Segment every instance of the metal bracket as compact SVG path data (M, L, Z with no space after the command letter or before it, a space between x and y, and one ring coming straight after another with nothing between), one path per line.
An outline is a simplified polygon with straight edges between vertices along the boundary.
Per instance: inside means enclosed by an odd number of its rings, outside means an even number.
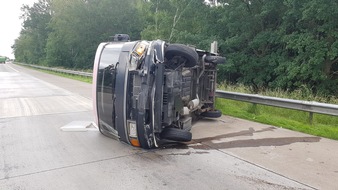
M66 132L78 132L95 131L99 131L98 128L94 122L90 121L73 121L64 126L59 129Z

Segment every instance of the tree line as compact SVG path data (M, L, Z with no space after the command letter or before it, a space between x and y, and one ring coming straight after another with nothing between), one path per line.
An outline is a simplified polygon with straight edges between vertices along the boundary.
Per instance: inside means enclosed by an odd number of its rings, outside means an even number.
M31 6L23 5L22 10L22 31L12 47L17 61L33 64L41 64L51 66L60 66L74 69L91 69L93 64L96 49L99 43L110 40L110 36L119 33L128 33L133 41L141 39L147 40L162 39L172 43L182 43L192 45L202 49L209 49L211 41L218 41L220 54L227 57L227 64L219 66L219 73L218 82L241 83L252 87L253 91L276 88L290 91L302 88L311 89L312 92L327 95L338 95L338 23L336 19L338 15L338 1L328 0L222 0L216 1L194 0L74 0L40 0Z

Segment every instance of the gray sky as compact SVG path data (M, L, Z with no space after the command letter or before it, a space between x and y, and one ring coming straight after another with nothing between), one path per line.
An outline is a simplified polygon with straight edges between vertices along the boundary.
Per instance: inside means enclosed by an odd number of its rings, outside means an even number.
M23 20L19 19L21 12L20 8L22 7L22 4L26 4L31 5L35 2L38 2L38 0L0 0L0 8L1 6L0 15L0 55L2 56L6 56L12 58L14 58L11 47L14 43L14 40L18 37L21 30L21 25L23 21Z

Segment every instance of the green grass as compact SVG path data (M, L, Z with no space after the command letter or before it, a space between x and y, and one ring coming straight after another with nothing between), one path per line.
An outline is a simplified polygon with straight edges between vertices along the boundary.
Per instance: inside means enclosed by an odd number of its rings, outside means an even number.
M309 121L309 113L302 111L288 109L262 105L255 105L250 103L218 98L216 101L216 108L222 111L223 114L232 116L253 121L289 129L309 134L328 138L338 140L338 117L314 113L312 125ZM328 103L337 104L338 100L336 97L323 97L311 95L309 97L303 94L309 92L297 91L293 92L273 91L269 91L261 92L260 95L272 96L284 98L305 100L314 101L319 101ZM233 87L227 87L221 86L222 91L223 90L247 93L251 91L242 86Z

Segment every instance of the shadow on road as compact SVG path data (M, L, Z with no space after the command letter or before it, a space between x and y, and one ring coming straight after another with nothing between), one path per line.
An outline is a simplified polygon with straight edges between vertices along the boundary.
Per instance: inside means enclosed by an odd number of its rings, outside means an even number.
M280 138L272 138L258 139L238 140L227 142L214 143L211 141L202 142L204 145L200 146L200 145L193 146L194 149L205 149L205 146L206 145L210 146L210 147L218 149L237 148L251 147L272 146L280 146L289 145L294 143L305 142L309 143L309 142L313 143L314 142L319 142L321 138L317 137L282 137Z

